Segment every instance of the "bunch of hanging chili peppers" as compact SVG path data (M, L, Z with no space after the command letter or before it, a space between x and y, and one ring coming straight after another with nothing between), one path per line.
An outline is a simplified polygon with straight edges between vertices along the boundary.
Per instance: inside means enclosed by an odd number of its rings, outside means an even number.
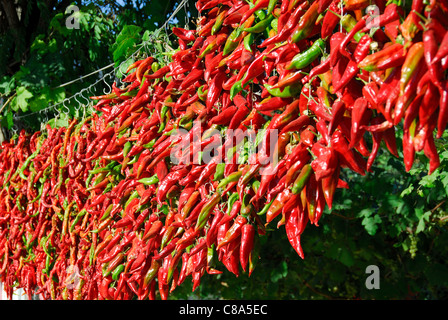
M46 299L155 299L157 295L164 299L191 275L194 291L204 274L219 274L223 266L238 277L242 271L250 276L259 260L259 238L269 232L265 227L275 222L278 229L284 226L289 241L300 257L304 258L300 238L307 224L317 225L326 206L331 208L336 188L348 188L348 184L340 179L341 168L348 168L362 175L369 171L383 141L392 155L398 156L395 127L403 122L403 154L406 170L411 170L416 152L423 152L430 160L429 174L440 165L434 139L441 137L448 120L448 83L445 71L448 65L448 1L413 0L411 8L403 7L399 1L371 0L255 0L197 0L196 7L201 14L195 30L172 28L179 44L167 65L150 57L137 61L128 68L123 87L112 86L113 91L108 95L93 97L98 114L72 121L68 127L52 128L30 134L21 132L17 139L2 143L0 152L0 277L10 298L15 287L23 287L28 295L39 294ZM270 130L277 130L274 162L265 162ZM214 145L217 153L205 163L203 154ZM244 135L250 130L260 132L253 141ZM249 154L248 144L258 147L259 153ZM177 129L183 129L187 135L172 137ZM228 129L235 130L236 135L226 135Z

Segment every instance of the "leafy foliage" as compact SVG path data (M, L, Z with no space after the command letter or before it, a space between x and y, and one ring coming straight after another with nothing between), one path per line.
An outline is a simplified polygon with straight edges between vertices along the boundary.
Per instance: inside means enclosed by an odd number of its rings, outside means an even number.
M15 30L4 21L0 22L6 25L0 29L1 58L0 81L0 98L3 102L0 114L1 126L8 131L15 124L37 131L41 123L53 118L61 112L63 117L67 113L71 116L76 115L79 102L72 99L63 103L64 99L71 97L90 85L98 82L94 89L82 95L86 98L107 91L110 84L99 80L105 74L124 61L164 23L179 1L171 0L162 2L152 1L147 4L141 1L124 1L118 4L114 1L36 1L18 1L13 9L23 11L23 16L31 17L20 21L21 36L16 38L11 35ZM184 10L180 10L174 22L184 21L188 13ZM33 117L22 117L20 123L14 122L13 116L23 116L34 112ZM155 49L144 47L143 55ZM57 106L53 109L35 113L53 105ZM105 79L109 82L121 78L120 71L115 79ZM103 72L94 72L109 65ZM160 32L152 38L158 38L162 36ZM30 19L39 16L38 22ZM194 10L193 0L189 10ZM0 4L0 11L4 9ZM128 60L127 65L133 62ZM88 104L84 99L82 103ZM87 77L83 76L93 73Z

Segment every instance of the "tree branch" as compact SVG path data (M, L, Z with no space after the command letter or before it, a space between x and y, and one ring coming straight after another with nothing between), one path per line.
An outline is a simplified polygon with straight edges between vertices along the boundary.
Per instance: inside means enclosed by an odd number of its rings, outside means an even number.
M17 11L13 1L7 0L0 0L2 6L12 35L14 39L15 45L15 49L16 59L21 60L22 55L25 50L25 34L24 30L25 30L23 25L19 19Z
M4 0L0 1L4 10L10 27L16 29L20 28L20 22L18 16L17 11L12 1Z

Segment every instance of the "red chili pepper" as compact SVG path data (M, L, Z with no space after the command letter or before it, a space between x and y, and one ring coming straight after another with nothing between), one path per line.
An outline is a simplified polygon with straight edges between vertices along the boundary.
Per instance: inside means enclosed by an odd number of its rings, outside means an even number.
M241 231L241 241L239 257L240 257L240 263L244 272L246 272L248 263L249 261L250 253L252 252L254 245L255 229L254 225L250 224L251 223L247 223L242 226Z
M138 82L141 83L142 81L143 75L150 67L154 60L154 58L150 56L146 58L137 66L136 73L136 77Z
M223 239L220 239L222 240L218 242L218 245L216 249L218 250L222 247L234 241L240 237L242 228L247 222L247 218L241 215L240 215L235 218L233 225L232 225L227 231Z
M367 100L363 98L358 98L353 106L352 113L352 119L351 134L349 148L352 148L359 143L360 140L365 131L362 127L367 124L370 119L372 113L368 106Z
M297 116L299 112L299 100L295 100L290 104L288 105L282 113L274 117L270 123L268 127L268 130L280 130L293 120L295 116Z
M440 165L440 161L437 149L435 144L433 135L429 134L426 139L425 141L424 150L425 155L429 158L430 162L429 163L429 170L428 174L431 175Z
M359 68L368 71L377 71L384 70L402 65L406 57L404 53L403 45L399 43L394 43L373 54L369 55L365 58L358 64Z
M311 162L311 166L316 176L316 180L320 180L329 176L333 174L338 164L338 158L335 151L330 147L325 147L319 143L315 143L310 151L317 157Z
M333 3L335 2L332 0L320 0L317 2L319 2L318 11L320 15L322 13Z
M304 216L304 213L296 206L290 213L286 221L285 226L287 237L290 243L295 250L302 259L304 259L304 255L303 250L301 246L300 237L301 233L300 216Z
M195 36L196 30L188 30L181 28L177 27L173 27L175 28L172 28L172 31L176 36L185 41L188 42L194 41L196 38L196 34Z
M283 42L283 41L287 40L290 35L292 30L296 27L299 22L301 17L305 13L307 8L309 7L309 3L307 1L302 3L292 12L283 11L278 20L278 34L263 41L260 47L267 47L275 43Z
M339 2L331 0L325 0L326 4L322 5L320 0L319 3L318 12L321 13L326 10L321 11L323 7L328 7L328 9L324 16L321 29L321 37L324 39L331 35L337 25L340 21L340 17L337 15L341 15L341 10L339 4Z
M255 109L261 111L269 111L278 110L291 103L291 99L289 98L285 98L269 96L269 97L259 102L256 102L254 106Z
M414 120L409 128L405 128L403 135L403 155L405 167L405 169L408 173L412 167L415 157L415 150L413 141L413 132L416 132L415 131L415 120Z
M238 201L235 201L232 207L228 213L228 214L223 215L223 216L219 222L220 225L225 224L235 219L240 212L242 207L242 201L240 200L236 200Z
M251 16L258 10L265 8L267 8L268 4L269 4L269 0L258 0L254 6L250 9L248 11L244 12L240 22L238 23L242 24Z
M398 6L398 5L394 3L391 3L385 7L385 9L384 13L377 17L371 20L370 19L370 23L367 23L365 27L360 31L362 32L367 32L374 27L382 27L399 19L403 12L402 8Z
M279 135L280 136L287 132L294 131L301 131L302 128L309 125L311 122L311 118L307 115L302 115L297 118L298 119L293 120L283 127L280 132Z
M266 214L266 223L269 223L282 212L282 208L292 195L292 194L289 188L286 188L278 194L274 200L274 201L268 210Z
M348 63L341 79L334 85L333 92L337 92L343 88L358 74L359 70L358 64L366 57L370 50L370 44L372 40L369 36L365 35L361 39L357 46L352 58Z
M439 109L439 113L437 127L437 138L440 138L445 130L446 126L448 122L448 82L444 81L441 85L441 87L439 90L440 94Z
M297 26L294 30L291 35L291 43L295 43L307 38L312 32L316 21L319 15L318 10L319 3L314 1L307 9L305 13L301 17L299 22Z
M443 39L432 62L435 63L440 61L445 57L448 55L448 32L445 32Z
M183 177L185 176L187 172L188 172L186 168L175 171L168 173L166 177L160 182L157 193L157 201L160 205L166 199L166 195L171 187L176 183Z
M332 138L332 145L334 149L338 152L341 163L345 165L354 171L362 175L365 175L366 167L366 163L364 159L357 153L351 149L350 149L348 144L346 140L342 135L341 131L334 131Z
M196 224L195 229L201 229L204 227L207 222L210 215L213 209L218 203L221 199L221 195L217 192L215 192L209 199L205 202L199 213Z
M234 130L238 128L243 120L249 115L251 111L246 102L246 100L239 95L237 95L234 99L234 101L239 101L237 100L241 97L244 102L240 103L237 104L237 110L234 114L228 126L228 130Z
M439 62L433 62L437 53L438 49L436 38L435 29L429 28L423 31L423 39L424 57L430 73L431 75L431 80L438 86L440 86L442 77L441 68Z
M214 211L214 216L206 235L206 243L207 247L211 247L216 241L218 227L222 218L224 214L220 211Z
M210 113L215 104L218 100L220 94L222 90L222 86L225 81L227 78L226 74L223 72L218 72L214 77L212 80L207 94L206 103L207 112Z
M438 108L439 106L440 99L439 95L439 91L435 84L429 83L428 87L423 97L422 104L419 109L419 126L423 127L430 122L430 120Z

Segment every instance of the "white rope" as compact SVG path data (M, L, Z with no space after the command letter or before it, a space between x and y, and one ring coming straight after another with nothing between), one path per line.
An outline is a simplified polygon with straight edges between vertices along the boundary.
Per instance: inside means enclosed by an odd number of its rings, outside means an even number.
M108 86L109 92L106 93L111 93L111 88L108 82L105 81L105 78L108 77L114 78L117 71L121 69L121 67L131 59L137 56L138 53L147 45L154 40L154 34L158 34L162 29L166 29L168 24L187 3L188 5L188 0L182 0L170 16L161 27L156 30L146 41L142 42L139 46L128 58L123 61L116 67L110 72L105 74L104 76L89 86L62 101L35 112L30 113L19 116L15 114L13 116L13 120L14 124L17 120L39 113L46 112L58 106L67 102L80 96L87 101L90 100L81 94L85 91L90 91L100 82L102 81ZM66 83L61 85L55 88L63 87L109 68L115 64L113 63L86 75L84 75L79 78Z
M54 88L54 89L64 87L78 81L95 74L100 72L113 66L115 64L113 63L110 64L104 67L86 75L84 75L78 78L60 85Z

